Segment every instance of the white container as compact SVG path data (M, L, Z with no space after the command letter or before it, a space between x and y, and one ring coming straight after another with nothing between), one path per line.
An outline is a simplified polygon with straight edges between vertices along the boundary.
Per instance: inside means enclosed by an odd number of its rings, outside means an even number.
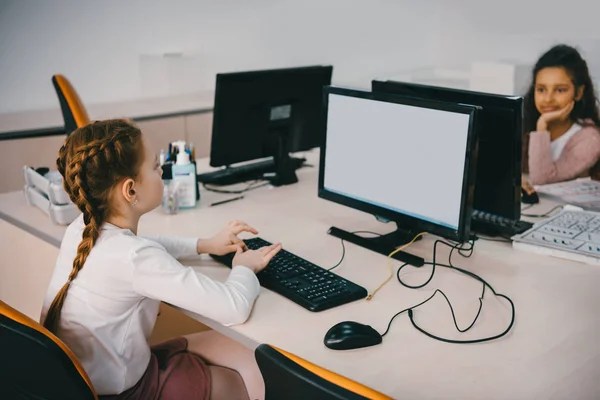
M195 165L190 162L189 155L185 149L185 142L183 141L172 142L172 146L179 146L179 151L176 162L172 167L172 179L178 190L178 203L180 209L188 208L192 208L196 206L196 172Z
M50 203L57 205L63 205L72 203L69 197L65 191L62 182L62 177L58 171L52 170L44 175L39 174L37 171L30 167L24 165L23 169L25 182L26 186L33 187L45 195L49 199Z
M67 225L77 218L81 213L73 203L61 205L51 203L47 197L35 188L27 185L24 188L24 193L28 204L38 208L47 214L50 218L53 224L58 225Z

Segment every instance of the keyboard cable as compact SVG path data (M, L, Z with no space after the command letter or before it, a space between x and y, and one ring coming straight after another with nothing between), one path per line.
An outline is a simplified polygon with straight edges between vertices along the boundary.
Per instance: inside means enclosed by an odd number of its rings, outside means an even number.
M389 272L388 278L377 287L372 293L367 296L366 300L369 301L374 297L376 293L392 279L394 273L391 262L393 255L405 249L415 242L418 238L427 234L427 232L421 232L415 235L411 241L397 248L388 255L388 260L387 264Z

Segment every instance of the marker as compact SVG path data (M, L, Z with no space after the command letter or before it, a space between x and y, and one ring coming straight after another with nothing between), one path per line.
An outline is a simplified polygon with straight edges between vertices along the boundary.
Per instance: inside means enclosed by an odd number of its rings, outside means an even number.
M216 202L214 202L209 205L210 207L219 205L227 203L244 198L244 196L239 196L237 197L236 197L220 201Z

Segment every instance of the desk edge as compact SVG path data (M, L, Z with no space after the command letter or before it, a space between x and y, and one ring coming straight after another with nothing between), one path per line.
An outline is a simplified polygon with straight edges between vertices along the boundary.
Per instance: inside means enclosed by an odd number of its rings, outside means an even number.
M60 248L61 241L54 238L50 235L38 230L33 227L14 218L0 211L0 218L9 223L23 230L44 241L57 248Z

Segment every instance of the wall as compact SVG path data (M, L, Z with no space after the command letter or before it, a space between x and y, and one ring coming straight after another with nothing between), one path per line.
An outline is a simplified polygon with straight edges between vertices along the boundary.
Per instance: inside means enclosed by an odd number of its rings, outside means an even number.
M334 79L336 83L367 86L373 76L385 74L398 69L430 64L435 1L418 3L410 0L379 0L350 2L343 0L266 0L242 1L194 0L156 1L131 0L126 2L115 0L94 1L58 0L0 0L0 113L57 107L57 99L50 82L51 75L60 72L70 79L86 104L108 103L165 95L164 82L149 82L152 76L160 75L148 59L168 53L183 54L181 65L191 61L192 69L183 66L174 72L163 71L173 81L172 90L200 91L213 88L215 72L302 65L317 63L331 63L335 65ZM416 40L415 32L425 33Z
M440 3L437 16L439 33L434 46L435 58L434 65L466 67L475 61L506 61L532 66L540 55L556 43L565 43L578 47L586 60L596 81L600 82L600 2L593 0L572 0L568 2L533 0L525 1L507 0L500 2L496 1L459 0L455 1Z
M388 77L402 71L431 66L468 68L471 62L507 60L530 65L539 54L554 43L565 42L580 46L596 77L600 79L600 2L593 0L574 0L567 3L536 0L495 2L471 0L440 1L380 0L256 0L252 1L184 0L165 1L145 0L118 1L36 0L0 0L0 113L58 107L50 81L51 74L61 72L70 78L87 105L124 101L212 89L216 72L325 63L335 64L334 84L367 87L372 77ZM167 52L181 57L162 57Z

